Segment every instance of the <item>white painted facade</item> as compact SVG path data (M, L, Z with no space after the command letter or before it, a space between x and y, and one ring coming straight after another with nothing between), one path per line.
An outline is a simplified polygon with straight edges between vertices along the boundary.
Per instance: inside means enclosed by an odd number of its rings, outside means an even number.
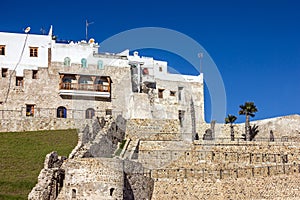
M0 64L1 68L7 68L10 70L14 70L16 67L16 75L19 76L23 76L23 69L33 69L37 71L38 67L44 68L48 67L48 48L51 48L51 43L52 41L51 36L45 35L24 34L14 33L10 33L0 32L0 45L5 45L5 55L0 55ZM38 57L30 57L30 47L38 47Z

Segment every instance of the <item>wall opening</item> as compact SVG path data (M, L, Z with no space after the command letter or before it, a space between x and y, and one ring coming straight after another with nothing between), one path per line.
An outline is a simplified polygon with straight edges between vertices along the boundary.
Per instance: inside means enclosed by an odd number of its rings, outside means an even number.
M16 77L16 86L24 87L23 86L23 77Z
M28 116L29 118L29 116L33 117L34 115L34 105L28 104L26 106L26 116Z
M57 118L67 118L67 109L65 107L61 106L57 108Z
M37 76L38 70L33 70L32 73L32 79L37 79L38 77Z
M0 55L5 55L5 45L0 45Z
M87 59L83 58L81 60L81 67L83 68L87 68Z
M104 69L103 62L102 60L98 60L97 64L97 68L100 70Z
M184 115L185 111L181 110L179 110L178 113L178 117L180 125L180 127L183 127Z
M38 57L38 47L30 47L30 57Z
M71 59L69 57L65 57L64 60L64 66L69 67L71 66Z
M7 77L8 75L8 69L6 68L2 68L2 73L1 73L3 78Z
M164 89L158 89L158 98L163 98L163 93Z
M110 196L113 196L113 191L114 193L115 188L110 188Z
M72 189L72 198L76 198L76 193L77 193L76 189Z
M107 109L105 110L106 114L107 115L112 115L112 109Z
M92 108L88 108L86 111L86 119L92 119L95 115L95 110Z
M178 87L178 100L181 101L182 101L183 97L183 87Z
M132 92L136 92L135 93L139 92L139 80L138 69L136 65L131 65L131 80L132 88Z

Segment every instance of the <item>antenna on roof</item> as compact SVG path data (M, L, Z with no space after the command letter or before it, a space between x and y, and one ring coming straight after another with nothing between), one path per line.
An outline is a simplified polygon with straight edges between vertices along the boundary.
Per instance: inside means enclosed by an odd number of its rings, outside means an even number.
M53 34L53 28L51 24L48 34L50 36L54 35Z
M201 51L199 54L198 52L198 56L200 59L200 75L202 72L202 62L203 54Z
M88 41L88 27L89 25L95 23L93 22L88 22L88 20L86 20L86 41Z
M27 27L24 31L25 33L29 33L29 32L31 28L29 27Z

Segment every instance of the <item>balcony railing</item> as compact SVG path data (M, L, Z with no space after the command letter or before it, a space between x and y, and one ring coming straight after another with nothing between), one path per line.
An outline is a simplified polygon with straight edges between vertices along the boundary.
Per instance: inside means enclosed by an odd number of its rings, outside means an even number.
M86 91L103 92L110 92L110 85L108 83L100 84L83 84L75 83L63 82L65 83L60 83L59 89L62 90L79 90Z

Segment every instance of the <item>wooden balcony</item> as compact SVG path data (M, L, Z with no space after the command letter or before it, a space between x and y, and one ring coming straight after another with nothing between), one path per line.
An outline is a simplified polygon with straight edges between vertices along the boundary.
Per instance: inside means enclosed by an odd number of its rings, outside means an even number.
M84 84L65 82L63 82L59 84L59 93L60 95L75 96L91 96L105 98L110 98L110 85L108 82L104 82L101 84Z

